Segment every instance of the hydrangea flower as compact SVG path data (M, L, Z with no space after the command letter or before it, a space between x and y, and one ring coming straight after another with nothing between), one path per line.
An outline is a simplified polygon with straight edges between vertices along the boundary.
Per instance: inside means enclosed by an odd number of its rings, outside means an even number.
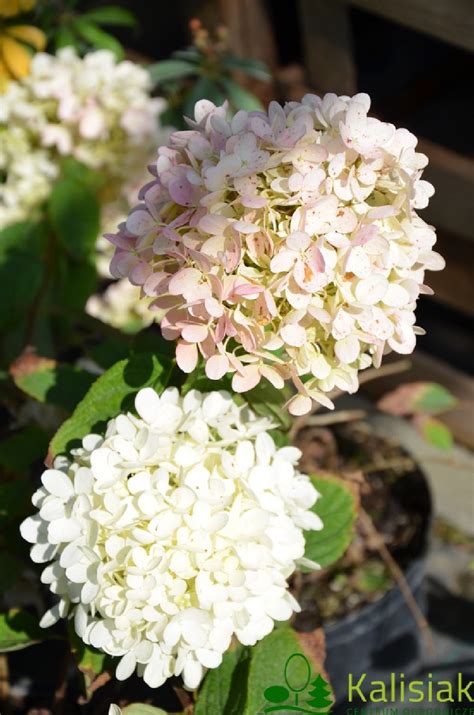
M39 52L32 58L30 76L10 82L2 99L0 111L0 170L6 179L0 184L0 228L16 221L31 217L31 213L47 196L52 184L59 174L61 157L71 156L93 169L103 172L107 178L107 189L115 201L127 185L133 185L142 174L146 163L160 140L158 117L165 107L164 100L150 97L151 81L146 70L129 61L117 62L112 52L104 50L92 52L81 58L68 46L54 55Z
M88 298L85 308L86 313L113 327L120 329L127 333L135 333L152 323L153 317L149 310L145 301L141 301L139 288L130 284L125 278L109 285L101 294L94 294Z
M444 260L432 250L436 232L415 213L427 205L434 188L420 177L428 158L415 151L417 141L412 133L367 116L371 100L365 93L351 97L326 94L323 98L307 94L301 102L271 103L267 112L238 112L228 120L225 106L217 107L205 99L197 103L189 130L174 133L168 145L160 148L152 179L140 192L141 201L111 239L117 247L110 269L116 278L127 277L153 300L149 308L167 311L160 323L164 338L177 341L177 362L186 373L195 369L200 354L205 359L207 377L218 380L227 372L233 373L233 389L240 392L253 388L263 376L278 387L291 378L298 392L288 406L293 415L310 411L313 399L331 408L327 394L336 388L351 392L358 390L358 370L379 365L384 352L411 353L419 330L414 324L418 294L431 291L423 284L425 271L442 269Z
M135 402L136 414L122 414L109 421L105 437L90 433L68 459L62 455L42 476L42 485L32 498L39 512L25 520L21 526L22 537L33 544L30 557L37 563L48 563L40 578L60 600L42 617L41 626L51 626L59 617L73 616L76 631L84 642L120 658L115 675L123 680L136 670L152 688L160 686L169 676L182 674L187 688L197 687L205 669L217 667L234 634L242 644L252 645L273 630L275 620L286 620L299 608L286 583L298 563L318 567L304 557L305 545L303 530L321 529L321 521L311 508L319 496L308 476L297 472L300 451L293 447L277 448L268 430L272 425L267 418L259 418L246 406L237 406L227 392L202 393L192 390L182 398L176 388L167 388L160 397L151 387L138 391Z

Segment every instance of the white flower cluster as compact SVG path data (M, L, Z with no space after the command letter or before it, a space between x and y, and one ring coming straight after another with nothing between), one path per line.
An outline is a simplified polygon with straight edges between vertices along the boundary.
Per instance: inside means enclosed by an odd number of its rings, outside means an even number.
M237 406L228 392L202 393L192 390L183 399L176 388L167 388L160 397L151 387L139 390L135 403L137 414L122 414L109 422L105 438L91 434L84 438L82 447L72 452L72 460L59 456L42 477L42 485L32 499L39 512L22 523L21 534L34 545L30 555L35 562L52 562L43 570L42 581L61 599L41 620L44 627L73 611L76 632L87 643L121 659L115 672L120 680L129 677L136 670L152 688L160 686L169 676L182 674L187 688L197 687L206 668L218 667L233 635L250 646L273 630L275 620L286 620L300 607L288 590L287 581L298 563L317 566L304 558L305 542L303 531L322 527L319 517L310 510L318 495L309 478L294 467L301 453L294 447L277 448L268 430L272 423L256 416L247 406Z
M155 318L148 308L147 302L140 299L140 289L125 279L112 283L100 294L90 295L85 307L86 313L111 326L121 330L126 333L135 333L151 324Z
M81 59L71 48L64 48L55 55L37 53L32 60L30 76L9 83L0 106L0 170L6 177L0 188L0 228L16 221L31 217L31 211L47 197L52 183L59 173L59 161L62 156L72 156L89 167L105 172L108 187L115 195L124 182L136 181L159 140L158 114L164 109L164 100L150 97L151 82L148 74L144 69L129 61L117 62L112 53L104 50L92 52Z
M127 277L154 301L150 307L167 311L160 324L165 339L176 341L176 361L185 372L193 372L200 356L205 360L207 377L218 380L226 373L233 373L232 388L240 393L251 389L263 378L280 388L285 380L292 380L298 392L288 406L293 415L310 411L313 400L332 408L328 394L337 389L355 393L358 387L358 372L372 365L379 366L383 355L391 350L404 354L412 352L420 330L414 323L417 297L431 290L424 285L425 271L443 269L444 261L433 249L436 239L434 229L417 216L416 209L426 207L434 188L420 177L428 157L416 151L417 139L412 133L368 116L371 100L365 93L349 97L305 95L301 103L289 102L283 107L272 101L267 112L240 112L228 118L226 106L216 107L205 99L197 103L189 130L174 133L168 145L159 149L157 164L151 168L154 179L142 188L140 203L111 239L117 248L110 270L116 278Z

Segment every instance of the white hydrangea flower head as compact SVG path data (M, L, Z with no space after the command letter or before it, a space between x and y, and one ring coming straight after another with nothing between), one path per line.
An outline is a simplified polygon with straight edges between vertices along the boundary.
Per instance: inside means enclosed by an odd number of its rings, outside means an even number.
M412 353L416 341L415 310L419 294L430 291L424 284L425 270L440 270L445 262L432 249L436 239L434 229L417 216L416 209L426 207L434 187L420 178L428 157L414 151L418 140L410 132L368 116L370 98L365 93L351 97L326 94L323 98L309 94L301 102L271 103L267 112L238 112L228 120L226 106L216 107L206 99L197 103L189 131L174 132L168 145L160 148L152 179L141 191L141 202L111 239L117 248L110 269L116 278L126 277L154 302L150 306L167 311L160 324L165 338L177 342L176 355L179 366L188 373L195 368L200 355L205 359L207 377L218 380L226 373L233 373L233 390L241 392L251 389L264 377L280 388L285 380L292 380L298 392L288 407L294 415L310 411L313 400L332 408L328 394L336 388L355 393L358 387L358 372L372 365L378 366L385 351Z
M84 642L120 658L115 675L125 680L136 670L152 688L160 686L169 676L182 674L186 687L196 688L206 668L217 668L234 635L243 644L252 645L272 631L275 620L286 620L299 608L286 583L298 563L318 567L304 558L305 542L303 531L323 528L319 517L310 509L319 496L308 476L296 470L300 452L294 447L277 448L268 431L272 426L267 418L258 417L246 406L237 406L228 392L201 393L193 389L182 398L176 388L168 388L159 396L151 387L138 391L135 402L136 414L126 413L109 421L105 437L89 434L69 458L61 457L42 476L42 484L32 499L39 512L22 522L21 533L33 545L30 558L39 563L52 562L44 568L41 579L60 599L40 622L46 628L62 616L73 615L76 632Z
M125 332L134 333L151 324L154 318L148 309L147 302L140 300L140 291L138 287L133 286L126 278L111 284L100 294L91 295L88 299L85 308L86 313L113 327L120 329Z
M3 96L0 111L0 170L6 177L5 183L0 185L0 228L18 219L31 218L31 211L45 199L58 174L61 157L72 156L90 168L99 170L107 176L107 188L115 198L125 184L134 184L143 171L159 141L163 140L157 119L165 106L164 100L150 97L151 81L146 69L128 61L117 62L113 54L105 50L88 53L84 58L79 57L73 48L67 47L52 55L38 52L32 60L30 75L18 81L9 83ZM16 207L16 214L12 213L11 206ZM30 180L29 188L24 176Z
M50 159L48 150L32 146L27 132L22 127L14 127L4 128L0 127L0 171L4 176L4 180L0 184L0 230L14 223L22 221L33 214L38 206L48 197L53 182L58 176L58 165Z

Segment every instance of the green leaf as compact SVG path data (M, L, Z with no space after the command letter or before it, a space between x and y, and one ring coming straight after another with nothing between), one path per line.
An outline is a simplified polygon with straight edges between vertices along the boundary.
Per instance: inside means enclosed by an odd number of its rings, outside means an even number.
M98 277L94 254L95 248L92 248L91 254L87 259L80 261L66 257L62 264L59 279L60 309L66 316L70 325L70 316L69 311L82 312L89 297L96 291L98 283Z
M123 715L167 715L167 713L163 710L147 704L139 703L132 703L124 708L122 711Z
M335 477L312 476L312 481L315 487L321 495L312 509L321 519L324 525L322 530L305 532L306 547L305 552L305 557L314 561L324 567L328 566L338 560L343 554L351 542L355 517L356 500L354 494L342 481Z
M232 80L224 77L219 78L226 90L227 97L235 110L256 111L263 110L263 106L258 98L247 90L242 87Z
M46 228L44 223L22 222L10 226L0 231L0 328L11 324L15 325L19 316L23 315L28 308L35 300L43 280L44 270L42 255L44 247L46 234Z
M122 412L133 408L133 397L142 387L151 386L160 391L167 385L173 364L169 359L146 353L139 353L117 363L95 381L83 399L77 406L72 415L59 429L51 441L50 450L53 456L65 452L72 441L80 439L89 433L101 428L104 422Z
M238 668L246 670L248 666L249 654L249 649L239 645L235 649L224 654L222 663L218 668L210 670L206 676L200 691L194 710L194 715L218 715L222 713L227 713L226 706L229 700L232 700L231 692L234 678L239 679Z
M198 696L194 711L195 715L254 715L263 711L267 703L266 692L277 697L282 696L288 679L292 686L303 687L300 700L304 697L304 687L309 685L311 678L322 670L323 664L319 659L323 654L315 647L316 641L312 641L313 634L304 634L303 638L287 625L282 625L251 649L240 646L235 650L226 654L220 667L208 672Z
M76 37L69 27L65 26L60 26L56 31L54 37L54 42L56 50L66 47L70 46L77 47L78 41Z
M71 412L79 401L83 397L97 377L85 371L67 364L59 365L53 360L39 357L33 354L27 353L16 360L11 369L12 376L18 388L40 402L57 405Z
M417 397L414 403L414 411L432 414L438 414L453 408L459 401L443 386L436 383L424 383L424 388Z
M223 62L223 66L227 69L234 71L239 71L247 75L263 81L269 81L271 78L271 73L266 64L258 60L237 57L233 55L229 55Z
M447 426L440 421L432 417L421 415L414 421L417 427L426 441L433 446L442 450L450 450L453 445L453 435Z
M95 244L100 231L100 207L95 193L84 184L73 178L64 178L54 185L48 204L48 210L50 219L59 241L66 253L77 259L87 258L95 249Z
M95 8L84 13L80 16L85 20L100 24L119 25L131 27L135 27L137 25L137 21L134 15L127 9L117 6L106 6L108 7Z
M316 662L310 658L303 648L298 635L289 625L275 630L252 649L252 654L246 682L240 684L246 695L244 708L229 710L229 715L253 715L262 711L266 704L265 690L269 687L279 685L283 686L287 685L302 688L299 699L303 700L305 691L315 673L319 674L322 669L322 662ZM224 714L228 715L225 709Z
M291 389L286 383L283 388L278 389L265 379L262 379L256 387L249 391L244 393L238 397L238 401L242 400L248 403L251 407L253 411L259 415L268 417L273 420L278 428L287 431L291 426L291 418L284 406L285 402L291 397Z
M13 609L6 613L0 614L0 652L9 652L23 649L43 640L45 637L45 631L39 627L37 620L32 614L25 610L21 609Z
M70 157L64 157L61 161L60 174L61 178L66 178L73 179L85 185L95 193L103 187L106 182L106 177L101 172L91 169L74 158L69 156Z
M181 390L182 394L186 395L190 390L195 389L201 392L210 392L216 390L225 390L231 392L231 379L229 375L224 375L224 377L218 381L212 380L208 378L205 372L205 364L203 360L200 360L195 370L191 373L187 374L182 385Z
M100 28L94 23L88 21L82 17L79 17L74 20L74 28L85 41L96 48L110 50L116 56L117 60L122 60L124 56L124 52L122 46L114 36L106 32Z
M181 59L193 62L198 63L203 56L201 52L193 45L185 49L179 50L172 53L172 57L177 59Z
M11 471L18 474L23 474L35 462L43 458L46 452L48 444L48 438L46 433L39 427L34 424L29 424L20 431L7 437L0 442L0 463L6 471ZM7 493L10 487L10 483L5 482L0 485L0 519L6 504ZM11 497L20 499L22 504L24 502L23 495L19 494L15 495L15 488L13 485Z
M129 352L128 342L121 336L110 335L101 337L100 342L88 348L88 354L95 363L105 370L110 368L115 363L126 358Z
M147 68L154 82L161 83L190 76L197 73L198 69L196 65L188 61L176 59L168 59L149 65Z
M437 414L453 408L458 402L456 398L447 390L442 386L436 383L419 381L403 384L383 396L379 401L377 406L383 411L398 416L403 416L415 414Z

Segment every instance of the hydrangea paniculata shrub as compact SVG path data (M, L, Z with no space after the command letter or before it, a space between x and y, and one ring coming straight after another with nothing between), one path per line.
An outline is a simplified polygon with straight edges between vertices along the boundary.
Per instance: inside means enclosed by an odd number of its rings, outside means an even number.
M271 103L268 112L238 112L228 120L225 106L217 107L205 99L197 103L189 130L173 133L168 146L160 147L156 164L151 167L153 180L141 189L141 202L110 239L117 246L110 270L116 278L128 277L151 300L150 309L158 309L164 338L177 341L176 360L185 373L193 371L201 354L209 378L218 380L227 373L233 373L232 388L239 393L250 389L264 377L278 387L291 379L298 391L288 407L294 415L310 411L313 400L332 408L328 394L335 388L354 393L358 388L358 371L380 363L384 352L412 353L419 330L415 325L415 308L419 294L431 292L424 284L425 271L442 269L444 260L432 250L436 239L434 230L415 213L426 206L434 188L420 177L428 157L415 151L417 140L411 132L367 116L371 100L365 93L351 97L328 94L322 98L307 94L301 102Z
M109 421L105 437L94 434L84 437L81 447L55 460L54 467L43 472L42 485L32 498L39 512L22 522L21 533L33 545L30 558L39 563L49 562L40 578L60 600L40 621L45 628L70 613L77 633L84 642L120 659L116 672L118 679L126 679L136 670L152 688L160 686L169 676L182 674L186 687L197 688L205 669L218 667L234 635L242 644L253 645L272 631L275 621L287 620L299 608L286 583L298 564L318 567L306 558L304 531L322 529L320 518L311 510L319 495L309 478L296 470L300 452L294 447L277 448L268 431L272 426L267 418L258 417L246 406L237 406L228 392L201 393L193 389L182 398L176 388L167 388L160 396L150 387L136 393L136 414L122 414Z

